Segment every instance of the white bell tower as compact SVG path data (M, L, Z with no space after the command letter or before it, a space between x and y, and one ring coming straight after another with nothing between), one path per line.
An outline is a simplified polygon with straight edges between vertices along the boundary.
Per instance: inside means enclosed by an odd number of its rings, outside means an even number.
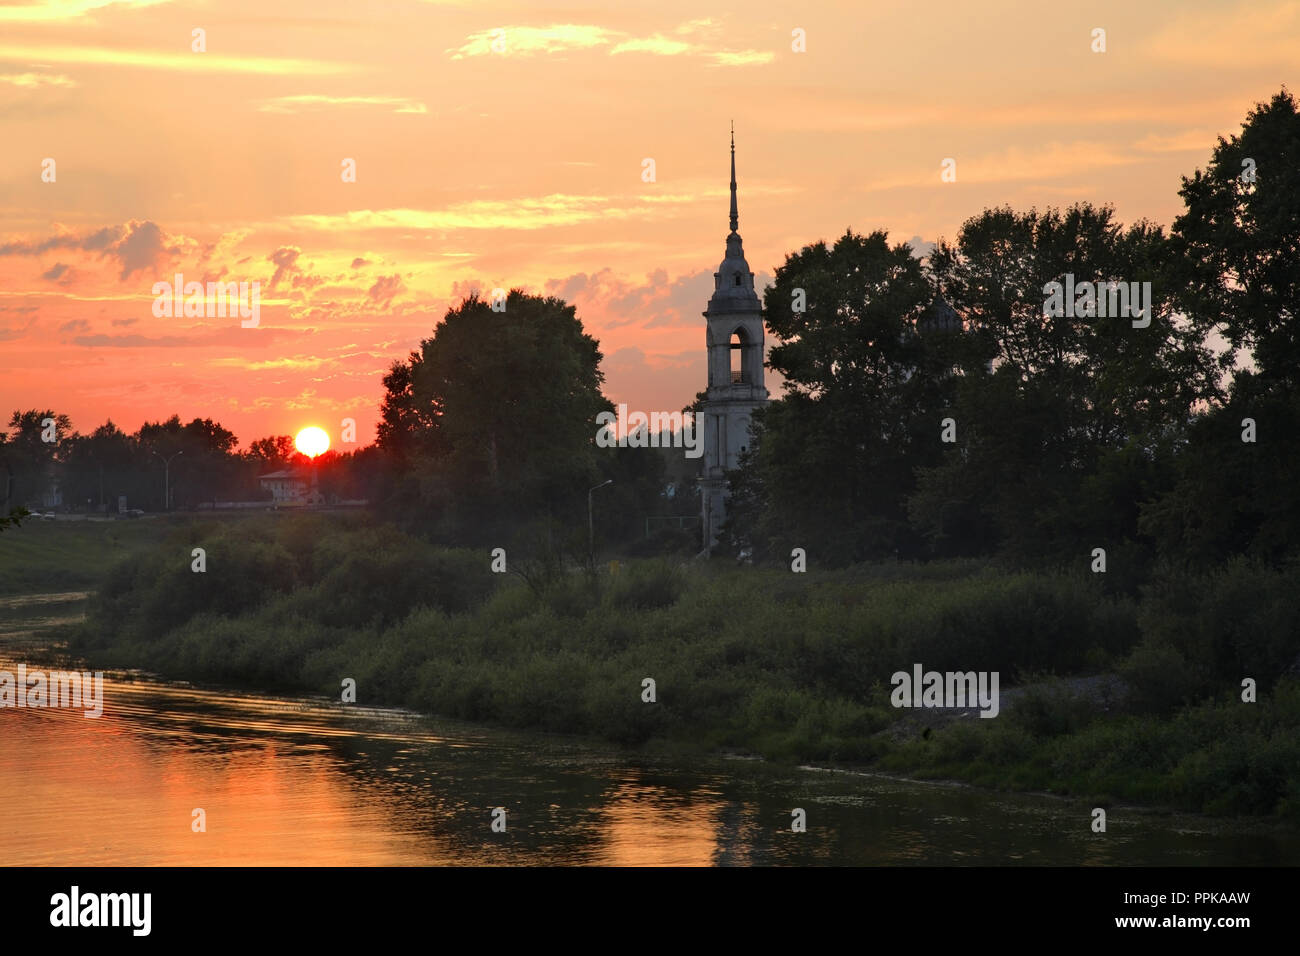
M734 135L734 125L731 138L730 226L725 256L715 275L715 290L705 311L708 364L708 387L703 405L704 431L703 473L700 479L702 504L703 546L707 549L713 546L725 518L727 485L723 471L736 468L740 453L749 443L748 431L753 410L769 400L764 384L764 327L760 301L754 289L754 277L744 256L738 222Z

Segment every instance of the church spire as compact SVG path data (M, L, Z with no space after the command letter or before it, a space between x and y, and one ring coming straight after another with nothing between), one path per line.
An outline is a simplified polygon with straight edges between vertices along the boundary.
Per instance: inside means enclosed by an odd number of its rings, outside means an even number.
M732 233L736 233L738 228L737 189L735 169L734 120L731 127L731 176L730 187L731 193L730 216L730 229Z
M738 232L737 188L735 172L734 124L733 122L731 150L731 170L730 231L725 240L726 249L724 258L715 275L715 291L710 303L719 304L720 311L731 312L740 307L744 309L757 309L758 305L753 285L753 276L745 259L741 236Z

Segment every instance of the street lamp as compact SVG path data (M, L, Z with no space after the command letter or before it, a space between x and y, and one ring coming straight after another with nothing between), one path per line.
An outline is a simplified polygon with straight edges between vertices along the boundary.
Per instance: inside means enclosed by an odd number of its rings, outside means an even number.
M613 483L613 479L609 479L601 484L589 489L588 496L589 530L589 554L591 565L594 570L594 532L593 501L592 497L595 490L597 490Z
M164 510L171 511L169 483L169 466L172 459L183 454L183 451L178 451L166 458L156 452L151 453L165 462L165 491Z

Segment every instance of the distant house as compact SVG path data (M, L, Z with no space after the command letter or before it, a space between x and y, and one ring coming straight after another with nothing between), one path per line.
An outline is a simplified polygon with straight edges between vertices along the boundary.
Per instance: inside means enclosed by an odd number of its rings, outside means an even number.
M47 509L62 507L64 503L63 498L62 490L57 481L51 480L47 484L41 494L40 505Z
M46 464L30 486L31 491L25 504L30 507L34 507L44 510L49 510L62 507L64 503L63 492L58 474L52 464ZM5 488L0 485L0 499L7 499L8 495Z
M273 502L277 505L289 505L294 506L324 503L324 498L315 481L315 474L304 469L289 468L259 476L260 487L271 492Z

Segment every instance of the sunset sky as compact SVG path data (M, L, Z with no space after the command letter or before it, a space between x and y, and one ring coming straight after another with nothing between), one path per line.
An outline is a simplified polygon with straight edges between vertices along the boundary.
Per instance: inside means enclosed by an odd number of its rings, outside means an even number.
M316 423L337 439L340 419L355 417L362 444L373 438L382 378L468 290L516 287L566 298L603 348L607 396L642 411L681 409L705 386L704 311L727 234L728 123L736 122L740 231L761 287L786 254L811 241L879 228L923 248L986 207L1112 202L1125 224L1144 217L1168 226L1181 208L1178 177L1206 164L1217 137L1237 132L1249 108L1296 81L1300 64L1300 2L912 2L774 3L447 2L0 0L0 409L55 408L86 433L109 417L126 430L169 415L215 418L247 442ZM154 318L152 285L175 276L261 283L260 327L242 329L238 318ZM941 182L940 163L955 158L957 182ZM1106 29L1106 53L1090 50L1095 27ZM194 29L206 30L206 52L192 52ZM643 159L655 160L656 182L642 182ZM56 181L41 182L44 159L55 159ZM806 31L806 53L792 51L793 30ZM340 176L346 158L356 160L356 183Z

